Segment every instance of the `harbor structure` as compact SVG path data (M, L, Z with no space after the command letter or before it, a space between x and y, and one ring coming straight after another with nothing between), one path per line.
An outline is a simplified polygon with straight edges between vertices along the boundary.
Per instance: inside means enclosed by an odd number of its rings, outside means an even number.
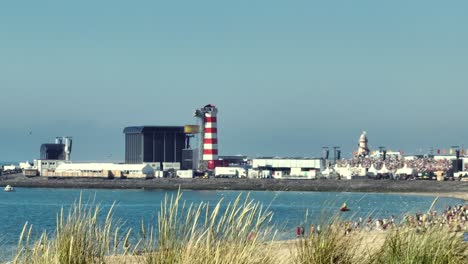
M370 152L367 135L365 131L359 137L358 149L351 160L341 159L340 147L334 146L334 166L327 165L329 154L328 147L324 147L324 158L291 158L269 157L251 159L241 155L233 156L218 156L218 108L210 103L195 111L195 115L200 121L200 125L170 126L136 126L126 127L123 131L125 135L125 163L73 163L70 159L72 144L72 137L57 137L54 144L41 144L41 156L31 168L29 162L23 169L24 175L33 177L38 175L52 177L93 177L93 172L97 177L112 178L137 178L170 177L190 178L199 176L206 177L231 177L309 179L320 177L351 179L366 177L382 178L411 177L430 177L434 174L440 174L446 177L468 174L468 158L461 157L465 154L458 146L451 146L450 156L442 155L418 155L414 156L404 155L402 151L394 152L379 146L380 151ZM198 148L192 148L191 143L198 135Z

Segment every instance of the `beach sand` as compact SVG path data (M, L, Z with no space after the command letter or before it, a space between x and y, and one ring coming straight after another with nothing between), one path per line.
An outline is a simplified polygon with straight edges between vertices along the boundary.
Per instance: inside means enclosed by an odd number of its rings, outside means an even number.
M358 258L366 258L376 250L382 246L389 231L383 232L376 231L368 232L363 231L361 232L353 232L350 238L352 243L359 243L361 247L357 250L358 254L355 256ZM270 253L273 255L274 263L283 264L292 263L296 253L297 247L300 242L297 238L292 240L265 242L265 245L271 243ZM144 256L109 256L108 259L110 263L133 264L144 263Z

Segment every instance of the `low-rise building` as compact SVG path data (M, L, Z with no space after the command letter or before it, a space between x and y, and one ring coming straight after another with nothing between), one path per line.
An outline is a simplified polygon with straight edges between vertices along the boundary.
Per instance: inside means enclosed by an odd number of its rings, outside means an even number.
M324 166L324 160L321 158L290 158L268 157L263 158L258 158L252 159L252 170L262 172L255 175L258 177L263 177L266 175L265 171L269 171L271 176L275 178L314 178L321 171ZM249 173L249 177L254 176L254 173Z
M154 178L154 170L149 164L126 164L104 163L64 163L59 165L52 171L43 171L42 176L53 177L82 177L105 178Z
M47 174L45 173L54 172L55 170L59 165L67 163L67 161L63 160L34 160L34 168L36 168L40 176Z

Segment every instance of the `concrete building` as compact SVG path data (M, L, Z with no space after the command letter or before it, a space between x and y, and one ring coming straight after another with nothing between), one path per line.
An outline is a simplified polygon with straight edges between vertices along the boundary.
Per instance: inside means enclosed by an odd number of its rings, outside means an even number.
M54 177L72 177L115 178L154 178L155 173L153 168L146 164L125 164L103 163L63 163L58 165L54 171L45 171L41 176Z
M41 160L34 160L34 166L33 166L38 172L41 176L47 173L48 172L54 172L57 167L62 164L67 163L67 161L63 160L45 160L39 159Z

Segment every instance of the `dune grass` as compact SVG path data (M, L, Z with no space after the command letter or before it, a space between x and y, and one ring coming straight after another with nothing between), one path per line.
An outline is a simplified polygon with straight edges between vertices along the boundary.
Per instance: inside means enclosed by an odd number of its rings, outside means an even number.
M322 218L317 225L317 230L297 239L295 245L292 249L291 255L294 256L293 263L302 264L317 264L332 263L341 264L356 263L360 257L363 257L363 254L358 254L362 237L354 235L345 235L344 221L340 218L338 214L336 214L327 219L323 217Z
M461 233L450 233L443 229L439 228L431 228L422 232L415 229L399 229L392 231L387 236L383 247L370 258L370 263L377 264L400 264L421 263L444 264L455 264L468 263L468 246L467 242L462 242Z
M352 253L354 248L349 241L349 237L344 236L334 225L327 227L323 231L316 235L311 235L302 239L298 239L296 247L296 252L294 260L294 263L302 264L311 263L309 264L322 263L334 263L339 264L352 263L353 255Z
M161 203L156 226L145 227L143 223L140 236L134 244L130 243L131 230L122 231L120 224L113 222L113 205L109 210L104 220L99 220L99 216L102 212L99 206L84 206L81 199L70 208L68 214L65 214L63 208L57 218L57 229L52 235L44 232L37 240L31 241L32 226L26 223L20 236L14 263L22 264L63 263L79 264L96 263L198 263L273 263L270 243L274 236L266 227L271 219L271 213L263 209L261 204L253 202L248 195L243 199L241 194L236 200L224 207L221 200L216 204L212 206L206 203L186 205L181 199L182 195L179 191L176 196L166 197Z
M409 228L391 230L384 233L377 233L377 237L364 231L359 232L346 236L341 232L342 229L337 229L338 224L333 224L317 235L300 239L297 241L292 253L295 257L293 263L302 264L308 263L313 264L339 263L346 264L350 263L365 264L461 264L468 263L468 243L462 242L461 233L451 233L446 230L439 228L432 228L422 232L415 229L407 229ZM382 238L384 241L374 241Z
M263 209L259 203L254 203L248 196L244 199L239 195L234 202L228 204L226 208L222 209L222 199L214 207L204 203L197 205L187 205L181 202L180 192L176 197L166 198L161 206L158 218L158 231L157 236L152 229L146 237L145 250L142 259L146 264L168 263L273 263L271 251L271 243L262 243L272 239L269 231L263 228L268 224L271 218L271 213Z
M266 263L329 264L333 263L340 264L356 263L361 264L406 263L417 264L421 263L446 264L468 263L468 244L461 241L460 233L450 233L442 228L431 228L421 232L410 228L398 228L382 233L381 243L372 243L373 247L369 247L366 240L372 232L360 231L345 235L342 220L334 218L323 223L320 232L291 241L273 241L276 234L270 223L273 214L247 195L240 195L233 201L226 205L222 199L212 205L207 203L187 204L182 200L182 194L180 190L176 195L168 196L161 202L156 223L142 224L140 232L133 234L131 230L123 230L120 222L113 217L114 205L105 213L97 205L84 205L80 199L65 213L63 209L57 216L56 230L52 234L42 233L38 239L32 239L32 225L25 225L19 239L17 250L13 263L23 264L60 264L64 263L77 264L100 263L161 264L191 264Z
M113 254L117 254L119 245L128 243L123 238L128 239L128 235L126 236L120 234L118 226L114 223L113 216L113 206L108 210L105 220L99 222L98 217L101 212L100 206L88 206L83 204L81 198L70 209L66 215L63 208L57 216L56 225L56 230L53 235L48 234L44 232L36 241L32 242L31 239L32 226L26 223L20 236L14 263L42 263L46 264L63 263L77 264L84 263L105 263L106 256ZM118 253L128 253L123 250Z

